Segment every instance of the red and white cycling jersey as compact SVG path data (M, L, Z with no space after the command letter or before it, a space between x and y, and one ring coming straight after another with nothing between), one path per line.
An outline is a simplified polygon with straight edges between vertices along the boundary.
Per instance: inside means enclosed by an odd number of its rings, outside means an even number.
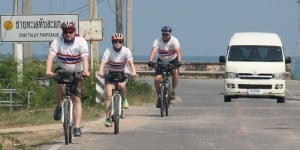
M117 52L112 48L107 48L104 53L102 58L102 62L107 63L107 69L110 71L125 71L125 66L127 61L129 60L133 60L133 57L131 51L126 47L122 46L121 50L118 52Z
M170 40L168 42L164 42L162 38L162 37L157 39L153 42L153 46L152 47L157 49L158 53L158 56L161 60L166 61L170 61L174 60L177 56L177 54L175 50L175 48L180 48L180 44L178 40L175 36L171 35Z
M53 54L57 55L58 61L58 66L62 68L67 70L72 71L78 72L83 71L83 67L81 59L81 57L88 55L89 55L89 53L88 46L86 41L83 37L75 36L74 42L73 42L69 44L64 42L63 36L59 36L59 37L53 40L50 46L50 48L49 53L53 53Z

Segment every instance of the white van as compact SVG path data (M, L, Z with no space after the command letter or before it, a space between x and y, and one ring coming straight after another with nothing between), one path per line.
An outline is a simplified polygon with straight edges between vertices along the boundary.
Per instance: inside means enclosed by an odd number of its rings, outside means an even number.
M225 63L224 98L224 102L231 102L232 98L246 97L263 98L273 98L277 99L277 103L285 103L285 92L286 64L291 62L291 57L285 57L282 43L279 37L276 33L250 32L241 32L239 33L235 33L231 38L227 50L226 56L220 56L218 60L222 63Z

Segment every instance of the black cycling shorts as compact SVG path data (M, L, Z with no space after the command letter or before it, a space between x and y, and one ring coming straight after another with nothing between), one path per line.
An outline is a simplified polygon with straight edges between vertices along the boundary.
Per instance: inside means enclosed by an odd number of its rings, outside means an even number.
M159 58L157 60L157 65L158 65L155 70L155 75L162 75L162 71L160 70L159 63L159 62L163 61ZM177 65L178 62L177 57L175 59L169 62L169 64L172 64L174 66L173 69L178 69L179 67ZM172 72L171 73L172 75Z

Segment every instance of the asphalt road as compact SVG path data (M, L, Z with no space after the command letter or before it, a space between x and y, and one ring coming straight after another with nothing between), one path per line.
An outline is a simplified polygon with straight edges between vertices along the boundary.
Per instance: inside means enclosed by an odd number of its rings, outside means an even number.
M119 135L113 135L113 128L106 128L103 126L104 118L95 121L85 125L82 129L83 133L82 137L74 139L74 143L65 146L63 137L43 146L39 149L66 150L92 149L103 150L188 150L300 150L300 89L300 82L292 80L287 81L287 90L286 103L282 104L276 103L276 99L254 99L246 98L234 99L229 103L223 103L223 80L216 80L202 79L194 80L184 79L178 84L176 103L170 106L169 117L160 117L159 110L154 107L154 104L137 107L131 107L126 112L126 118L121 120Z

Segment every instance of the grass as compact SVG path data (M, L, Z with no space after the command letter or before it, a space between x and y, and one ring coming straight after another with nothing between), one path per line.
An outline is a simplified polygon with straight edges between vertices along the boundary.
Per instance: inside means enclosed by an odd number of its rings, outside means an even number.
M44 77L45 65L45 61L35 60L26 60L23 64L23 72L22 81L20 81L17 73L18 67L18 60L11 56L1 55L0 53L0 89L18 89L18 92L14 95L14 99L27 103L27 91L33 91L33 96L31 97L30 110L26 108L16 108L11 114L8 107L0 107L0 123L1 129L16 127L35 126L49 124L57 124L57 122L53 120L53 113L55 106L55 81L50 80L50 86L47 87L40 84L37 79ZM51 135L46 132L41 133L31 132L13 132L0 134L0 149L32 149L32 147L51 141L54 137L61 136L61 128L58 133L55 132ZM88 121L97 119L104 114L102 105L95 102L96 92L94 78L85 78L85 88L82 99L83 111L82 121ZM141 105L144 103L153 103L156 97L150 84L138 81L133 79L129 81L128 88L128 93L127 98L130 105ZM0 94L0 99L3 100L7 98L6 95ZM54 65L53 68L58 67ZM96 70L90 71L95 72Z
M21 127L42 125L49 124L54 124L58 122L53 120L53 113L55 106L54 101L52 106L47 108L29 109L31 110L23 109L14 110L11 114L7 108L0 107L0 125L2 129L4 128ZM23 131L21 132L16 132L4 133L0 134L0 150L5 149L24 149L29 150L33 149L37 146L48 143L54 139L58 137L62 136L63 132L43 131L44 132ZM134 89L129 89L127 97L130 105L133 106L138 106L142 105L146 103L154 103L155 98L156 96L154 92L146 92L147 94L141 91ZM83 107L83 115L82 122L95 120L104 114L104 108L103 104L96 103L96 104L91 106L89 103L93 100L85 100L82 105Z

